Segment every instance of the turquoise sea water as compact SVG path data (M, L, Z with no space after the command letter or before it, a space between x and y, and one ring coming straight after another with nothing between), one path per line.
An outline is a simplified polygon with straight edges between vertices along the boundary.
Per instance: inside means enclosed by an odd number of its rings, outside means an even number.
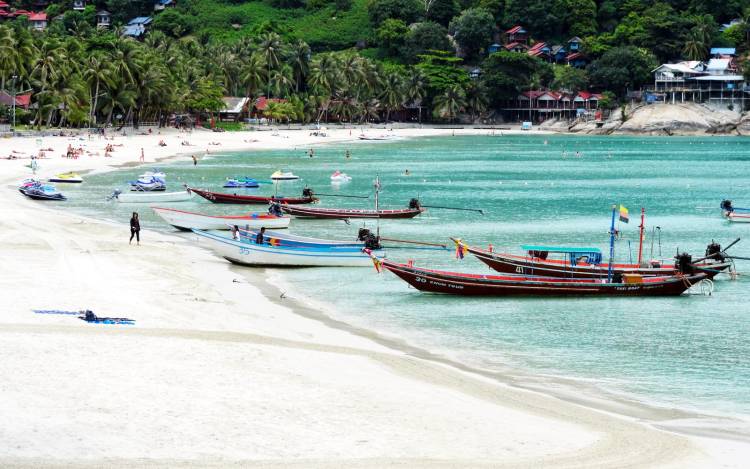
M317 147L313 159L307 157L305 148L212 156L193 168L192 161L160 165L174 190L178 181L218 190L226 176L249 176L264 180L277 168L291 169L304 180L279 185L279 194L296 196L307 183L320 193L369 194L375 174L382 180L381 207L405 207L411 197L418 197L424 204L482 208L486 214L434 209L415 219L380 222L383 236L449 243L448 236L458 236L471 243L519 252L521 243L595 245L607 250L610 206L618 202L630 208L631 223L618 225L624 235L616 244L617 259L636 257L640 206L647 207L646 257L651 255L652 227L660 226L660 236L654 237L654 257L671 257L677 248L701 255L712 238L725 245L736 238L750 235L750 225L729 224L720 217L719 201L730 196L737 206L750 206L750 140L740 138L523 136L484 136L431 138ZM599 389L657 405L750 419L750 309L747 305L750 261L738 261L737 270L749 274L734 281L719 276L712 296L689 295L673 298L541 298L485 299L420 294L390 274L377 275L373 269L306 269L275 271L286 289L325 304L338 319L388 335L488 370L523 370L532 374L580 380ZM126 223L132 209L140 211L145 227L171 230L144 207L104 202L105 196L142 172L143 168L89 176L83 185L65 189L70 198L66 208ZM388 256L395 260L414 259L417 264L453 270L487 272L488 268L470 256L461 262L449 251L389 249ZM294 220L291 227L294 233L340 238L354 236L360 222ZM199 198L174 207L210 213L239 213L243 206L215 205ZM322 206L358 207L372 206L372 200L323 197ZM328 176L338 168L354 178L350 184L332 187ZM750 258L750 236L729 252ZM255 193L271 193L274 186L264 185ZM343 157L347 148L353 152L350 161Z

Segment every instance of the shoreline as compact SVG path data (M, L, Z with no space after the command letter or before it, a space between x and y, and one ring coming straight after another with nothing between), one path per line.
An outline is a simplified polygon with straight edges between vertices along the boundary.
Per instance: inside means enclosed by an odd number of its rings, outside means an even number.
M484 386L499 388L490 390L486 389L482 391L479 390L479 385L471 389L463 389L467 386L459 386L461 392L477 396L483 396L487 399L487 393L494 395L498 393L505 394L503 393L508 392L519 395L509 401L522 407L526 407L528 412L528 401L534 401L536 406L544 408L548 411L560 405L564 407L571 406L564 413L571 413L575 414L576 410L581 413L586 414L586 416L583 420L587 422L588 426L601 427L594 423L598 420L605 421L622 431L630 434L629 428L633 426L632 430L641 433L649 433L652 438L658 439L658 434L662 434L663 438L659 443L665 444L668 448L671 444L673 448L682 448L676 452L680 454L684 453L682 456L672 455L676 461L680 461L682 466L686 461L681 459L686 455L696 456L695 449L688 449L692 444L689 446L686 439L683 443L683 437L669 433L670 437L666 437L657 429L652 426L650 431L645 431L646 426L631 419L619 416L612 416L610 412L601 412L594 409L568 402L564 403L560 401L554 396L549 396L548 394L540 395L538 390L528 389L521 387L510 390L506 389L507 385L503 386L502 382L498 383L493 379L493 383L487 383L486 376L482 377L481 373L477 374L476 370L457 368L455 364L443 362L440 357L436 357L429 352L413 347L414 351L425 352L430 355L421 357L418 354L413 357L409 357L410 354L398 349L394 350L387 346L390 350L386 352L381 351L372 351L372 346L365 346L361 339L356 339L355 342L359 349L359 353L363 351L370 353L386 353L382 358L388 362L392 360L406 360L398 365L389 364L398 368L398 374L404 374L408 375L413 379L417 376L424 379L423 372L417 372L416 364L426 365L426 363L432 363L427 367L438 373L445 379L444 373L457 375L450 378L452 381L458 376L463 376L468 381L475 381L478 383L484 383ZM192 249L193 245L189 245L183 237L180 243L175 238L182 238L169 235L156 234L156 240L165 239L164 243L169 243L173 245L181 244L180 250L197 251L202 251L200 257L205 258L214 256L202 249ZM5 333L16 331L20 333L26 332L34 334L44 334L41 328L28 327L21 325L6 328ZM137 335L142 334L149 335L149 333L143 331L164 331L164 336L170 336L162 327L154 329L148 327L144 328L139 328L135 329L140 332L120 331L116 331L125 335ZM216 262L209 262L214 265L219 270L223 270L232 274L236 274L235 270L232 266L221 259L216 259ZM178 152L172 155L166 155L160 158L155 158L156 162L167 160L165 159L174 160L189 156L192 152ZM281 309L289 310L293 314L307 317L299 311L300 306L289 308L287 302L282 305L280 301L276 300L277 306L284 306ZM96 334L96 332L90 330L84 333L78 332L84 329L72 327L63 332L81 335ZM669 464L668 460L663 459L666 455L657 452L659 459L654 459L654 454L652 453L648 462L650 464L657 462ZM212 331L210 330L200 329L192 332L188 335L193 334L199 336L203 334L207 337L211 337ZM276 299L270 294L266 295L263 291L263 285L255 284L251 282L251 286L255 289L259 290L266 296L266 300ZM613 464L618 462L617 458L612 459L613 454L610 455L604 459L599 459L599 462L603 462L607 465ZM544 465L548 464L557 465L561 462L573 462L568 460L555 460L553 457L552 461L547 460L541 463ZM232 148L231 150L223 148L217 152L230 151L252 151L254 148ZM340 140L330 140L315 142L318 143L335 143L348 142L348 139L344 138ZM278 142L265 142L269 147L276 148L283 148L286 146L280 145L276 146L273 144L280 143L282 144L287 142L282 141ZM104 170L115 170L120 166L114 167L108 164L109 168L92 168L93 171ZM58 219L62 213L58 210L50 209L46 206L44 212L55 212ZM308 312L325 316L325 313L312 307ZM594 456L593 460L597 460L595 455L601 458L604 452L596 451L589 456ZM234 330L230 325L225 334L241 334L244 332L230 332ZM335 465L340 465L342 460L332 460L326 464ZM628 452L628 449L632 450L632 448L627 448L622 446L614 445L621 451ZM647 448L652 442L647 437L642 442ZM328 329L333 325L324 320L322 324ZM380 349L384 344L377 341L375 348ZM496 468L498 463L502 464L501 460L489 464ZM501 399L496 404L504 403L507 407L508 401ZM35 206L31 203L27 203L29 202L25 203L19 203L19 205L26 205L30 207ZM450 365L453 371L445 371L446 365ZM138 166L138 163L133 164L124 161L124 164ZM256 343L263 340L258 337L254 337ZM74 166L78 162L72 161L68 166ZM294 461L277 462L283 465ZM268 284L267 277L265 283L269 287L273 288L273 285ZM329 321L341 322L332 318L328 318ZM593 443L594 447L602 446L599 443ZM473 458L471 464L480 462ZM310 305L303 305L303 309L310 308ZM242 274L243 278L248 276L249 272ZM641 459L640 463L646 463L647 459ZM353 331L347 329L346 334L351 334ZM315 317L314 320L318 322L322 319ZM304 142L300 145L309 145L309 142ZM218 301L223 302L223 297L220 296ZM108 331L104 334L112 335L112 332ZM371 341L372 337L366 337L367 341ZM428 460L424 460L428 465L432 465ZM149 161L144 164L153 164L153 161ZM611 452L614 448L610 447L607 451ZM342 335L337 332L335 336L339 337ZM4 163L0 162L0 171ZM335 349L326 349L327 353ZM572 420L580 420L581 415L577 415L578 419ZM47 460L45 463L53 462L53 460ZM614 441L608 441L609 444L614 444ZM159 332L154 332L154 335L159 335ZM516 465L520 460L514 460ZM346 325L350 328L357 326ZM577 459L577 463L584 462ZM46 165L43 159L41 164ZM15 460L17 462L24 463L20 460ZM614 429L609 431L614 434ZM253 460L256 464L260 461ZM87 218L78 216L75 218ZM149 235L154 232L148 231ZM552 416L556 413L552 411ZM11 457L9 461L14 461ZM97 221L92 223L96 225ZM270 326L266 324L267 329ZM406 370L412 370L411 373ZM537 408L532 405L531 408ZM389 341L386 337L384 340ZM260 337L268 337L263 335ZM303 335L306 333L303 330ZM436 362L435 358L439 359ZM550 408L550 403L553 406ZM3 428L0 425L0 430ZM67 163L66 161L60 163ZM588 452L584 450L583 453ZM156 137L155 135L150 137ZM256 147L262 147L260 145ZM16 196L19 194L13 194ZM203 330L203 333L199 331ZM433 376L433 379L437 378ZM542 402L536 402L537 400ZM512 465L515 463L509 463ZM565 421L564 417L562 420Z

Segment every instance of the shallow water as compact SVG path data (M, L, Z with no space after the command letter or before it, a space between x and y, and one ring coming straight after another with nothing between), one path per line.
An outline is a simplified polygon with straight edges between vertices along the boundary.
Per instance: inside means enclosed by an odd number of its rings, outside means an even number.
M458 236L471 243L519 252L521 243L594 245L607 252L610 205L620 203L630 208L631 223L618 225L624 236L616 243L616 258L627 261L637 255L639 207L647 207L646 257L663 257L671 257L678 248L700 255L712 238L725 245L747 234L750 225L731 225L720 218L718 204L725 197L735 198L735 205L750 205L750 140L739 138L519 136L429 138L316 148L314 159L306 157L307 148L213 156L194 167L190 161L161 165L173 190L182 182L218 190L226 176L247 176L265 179L277 168L292 170L304 180L264 186L252 193L298 195L307 183L319 193L369 195L375 174L382 178L381 208L405 207L411 197L418 197L423 204L481 208L486 214L433 209L413 220L384 221L379 225L383 236L449 243L448 236ZM533 373L579 379L609 392L630 396L652 404L743 417L750 415L750 309L746 306L747 276L735 281L719 277L712 296L691 295L674 298L557 298L479 299L420 294L390 274L376 275L373 269L319 269L281 270L286 289L326 304L336 317L356 325L371 328L482 368L527 370ZM65 188L70 200L64 207L126 223L132 209L140 211L145 227L169 230L144 206L105 202L105 196L144 169L130 169L87 177L80 187ZM456 261L453 251L390 249L388 257L437 268L487 273L485 265L470 257ZM339 238L352 237L361 224L337 221L293 220L292 229L296 233ZM243 206L215 205L199 198L174 207L211 213L239 213ZM324 197L321 206L372 207L373 200ZM328 176L338 168L354 178L350 184L331 186ZM750 242L742 241L729 252L750 258ZM738 261L738 271L750 273L750 263ZM350 161L343 157L347 147L353 152Z

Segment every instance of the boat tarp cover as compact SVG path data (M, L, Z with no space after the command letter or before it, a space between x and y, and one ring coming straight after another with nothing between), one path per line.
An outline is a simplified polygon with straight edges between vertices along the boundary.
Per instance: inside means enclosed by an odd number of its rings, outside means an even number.
M601 254L600 248L590 247L567 247L555 246L533 245L522 245L521 248L525 251L541 251L561 253L586 254L594 253Z

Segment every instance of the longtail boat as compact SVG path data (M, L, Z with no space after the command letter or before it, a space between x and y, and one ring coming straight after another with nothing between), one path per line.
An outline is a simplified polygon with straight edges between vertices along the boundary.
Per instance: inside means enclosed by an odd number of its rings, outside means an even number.
M425 211L418 203L415 198L411 200L409 208L401 209L391 209L387 210L377 209L373 210L361 209L312 208L308 207L300 207L282 206L282 210L286 213L301 218L334 219L365 218L370 219L402 219L415 217Z
M598 248L586 247L572 247L521 245L526 255L516 255L467 245L459 240L453 240L463 249L496 271L503 273L530 275L538 275L563 278L606 278L609 273L609 265L602 262L602 253ZM634 274L646 276L663 276L674 275L678 270L674 263L665 263L661 261L651 261L645 265L624 263L612 263L613 275ZM712 278L719 273L732 267L732 261L722 255L721 246L712 242L707 248L706 255L716 254L710 258L700 262L692 263L694 270L707 273L708 278ZM560 259L548 259L549 254L561 254Z
M457 252L464 251L472 254L497 272L527 275L538 275L565 278L605 278L627 274L635 274L645 276L669 276L679 272L678 263L689 264L693 270L705 273L709 279L732 267L734 262L724 252L719 244L713 242L707 246L706 257L694 262L689 254L680 254L676 263L659 260L643 261L643 242L645 238L645 209L641 208L641 217L637 263L614 263L614 208L610 233L610 263L603 263L601 250L594 247L572 247L529 245L521 245L527 255L517 255L500 252L494 252L492 248L484 249L467 245L460 240L453 239L457 246ZM549 258L550 254L557 254L559 258Z
M271 202L276 202L282 204L307 204L315 202L318 200L309 188L304 189L302 197L297 197L267 196L220 193L199 189L191 188L192 191L202 197L214 203L235 204L267 204Z
M262 245L246 239L237 240L233 238L201 230L193 230L200 240L218 255L233 263L252 266L305 267L319 266L332 267L365 267L371 264L371 255L383 257L383 250L377 250L370 254L366 253L360 246L302 246L274 245L270 237Z
M153 211L169 224L181 230L189 231L193 229L216 230L229 230L231 226L239 226L253 228L259 228L263 227L276 229L287 228L290 222L290 218L285 216L281 217L266 213L248 213L240 215L209 215L170 208L160 207L151 207Z
M416 267L408 264L400 264L385 260L375 260L376 265L388 270L418 290L426 292L460 295L495 296L582 296L586 295L599 296L677 296L707 277L705 273L686 275L681 274L659 277L645 277L638 275L625 275L622 282L614 282L603 279L567 279L552 277L509 275L482 275L435 270Z
M734 207L731 200L723 200L720 205L722 210L722 214L728 221L738 223L750 223L750 208Z
M278 231L266 230L264 233L264 237L270 245L278 246L315 247L321 248L326 247L352 247L360 249L368 248L375 249L380 248L378 240L374 238L372 241L364 240L334 240L315 238L295 235ZM259 231L251 229L250 230L239 228L239 239L242 241L254 242Z

